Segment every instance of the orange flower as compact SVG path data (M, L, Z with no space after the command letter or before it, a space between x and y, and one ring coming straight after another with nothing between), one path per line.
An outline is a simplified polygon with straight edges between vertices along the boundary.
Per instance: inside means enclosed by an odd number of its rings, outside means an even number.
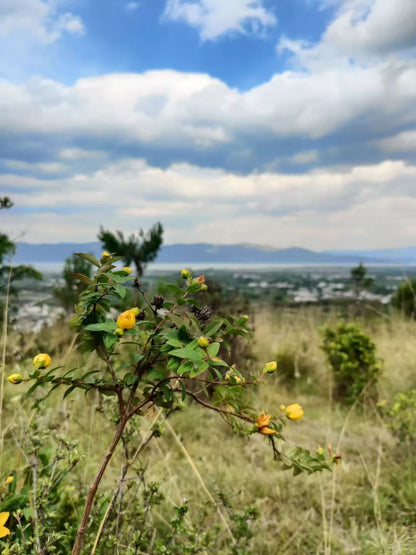
M271 435L276 433L276 431L268 427L269 423L270 425L271 416L270 414L266 414L263 410L258 417L257 420L256 425L257 423L258 432L264 435Z
M277 433L274 429L268 428L270 427L264 426L266 427L263 427L258 430L261 434L266 435L271 435Z
M205 280L205 276L203 275L201 275L195 278L201 285L204 284Z
M257 426L260 428L264 427L269 425L271 419L271 415L269 413L267 416L263 410L258 417L257 420Z

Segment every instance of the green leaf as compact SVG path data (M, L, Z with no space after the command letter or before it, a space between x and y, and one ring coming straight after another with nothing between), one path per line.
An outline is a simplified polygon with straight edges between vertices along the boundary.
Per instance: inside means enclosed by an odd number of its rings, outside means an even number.
M125 287L121 285L116 285L114 288L114 292L122 299L124 298L127 292L127 291Z
M185 361L187 362L183 362L179 368L178 367L177 373L182 376L183 375L193 370L193 363L190 361Z
M175 297L179 298L183 296L185 292L183 289L175 285L171 284L167 284L165 287L166 289L175 295Z
M220 343L216 342L214 342L209 345L207 349L208 354L212 357L216 357L219 351L220 347Z
M100 332L98 331L110 332L114 331L118 327L115 321L108 321L106 322L98 323L87 325L84 329L87 331L93 331Z
M35 382L35 384L33 384L27 392L25 396L26 399L30 397L37 388L43 385L43 383L41 382Z
M79 273L74 273L70 272L69 274L77 279L81 282L88 286L94 283L91 279L83 274Z
M73 385L69 387L65 392L63 396L63 399L67 397L75 388L76 390L76 385Z
M186 347L184 348L175 349L169 352L170 355L173 356L183 359L188 359L194 361L199 361L204 359L205 355L205 353L199 350L194 350L190 348Z
M176 371L180 365L180 359L173 357L171 358L170 358L167 365L167 369L170 371Z
M223 320L221 319L219 320L215 320L209 323L204 330L204 335L210 337L216 334L223 324Z
M107 350L110 350L118 340L118 337L113 334L106 334L104 337L104 344Z
M93 264L99 268L101 265L100 261L97 258L90 254L84 253L74 253L74 255L86 260Z
M201 361L196 363L194 367L191 371L190 374L190 378L193 378L201 374L206 371L209 367L208 363L204 361Z

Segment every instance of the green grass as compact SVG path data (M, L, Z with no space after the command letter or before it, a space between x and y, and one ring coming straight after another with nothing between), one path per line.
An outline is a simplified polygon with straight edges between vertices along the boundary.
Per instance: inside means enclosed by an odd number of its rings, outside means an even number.
M294 353L299 352L310 361L310 376L289 388L279 381L278 370L257 393L256 406L274 414L282 403L300 402L305 410L305 418L288 425L286 434L289 440L311 449L329 444L342 455L342 462L332 472L295 477L281 469L273 459L267 438L259 435L247 437L236 436L218 415L194 406L172 415L161 437L151 442L141 458L148 466L148 479L162 482L165 501L154 514L155 526L163 525L172 507L188 499L190 509L189 521L197 526L205 505L215 499L219 505L204 521L204 526L219 526L224 554L230 541L225 520L232 527L228 510L217 500L224 491L237 511L254 504L260 511L261 517L254 525L255 534L249 549L252 554L307 554L311 553L406 554L416 553L416 450L410 446L399 446L389 429L388 424L374 407L343 407L331 401L331 378L320 347L319 327L326 322L336 320L337 313L323 313L316 309L301 308L271 311L262 309L254 315L254 352L260 368L284 347ZM62 401L62 393L56 392L50 397L41 414L42 423L54 432L64 420L64 431L69 437L78 438L84 458L75 470L72 480L87 489L111 435L111 426L97 412L95 398L77 394ZM416 323L394 315L392 319L378 317L364 322L364 328L372 337L384 362L383 374L380 383L380 397L390 401L396 392L416 387ZM23 370L30 365L30 357L38 351L50 351L53 344L54 364L78 364L81 359L71 346L71 336L64 325L25 340L12 333L7 344L7 372ZM22 403L22 393L27 386L14 387L7 384L4 402L3 429L5 443L1 458L1 476L7 475L18 465L23 468L24 463L16 445L16 432L10 433L13 425L23 426L33 415L30 401ZM110 491L119 476L122 458L118 450L101 485L101 491ZM142 422L142 433L145 438L155 414L149 414ZM99 362L91 357L86 363L92 368Z

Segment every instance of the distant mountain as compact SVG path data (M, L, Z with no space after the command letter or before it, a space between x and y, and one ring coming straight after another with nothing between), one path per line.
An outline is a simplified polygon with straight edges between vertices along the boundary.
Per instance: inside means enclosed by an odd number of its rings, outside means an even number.
M279 264L355 264L361 261L365 263L416 263L416 248L392 249L376 251L339 251L317 252L297 247L278 249L267 246L248 244L220 245L205 243L196 243L194 244L175 244L163 246L156 261L158 263L175 263L179 264L206 263ZM19 263L62 262L75 252L89 252L99 257L103 249L97 241L89 243L56 243L40 244L18 243L14 262Z
M376 259L392 263L409 263L411 264L416 263L416 247L403 247L401 248L397 248L374 250L352 251L345 250L335 251L324 251L326 254L359 257L361 259L371 260Z

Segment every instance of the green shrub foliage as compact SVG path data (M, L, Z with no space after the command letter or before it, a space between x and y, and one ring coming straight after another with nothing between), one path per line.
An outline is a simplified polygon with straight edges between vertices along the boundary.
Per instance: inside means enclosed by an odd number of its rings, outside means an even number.
M350 404L354 403L360 397L373 400L377 398L376 382L381 368L381 360L376 357L376 346L368 335L364 334L359 325L340 322L335 328L327 327L323 329L323 343L322 348L325 353L328 363L333 372L335 384L333 394L335 399Z

